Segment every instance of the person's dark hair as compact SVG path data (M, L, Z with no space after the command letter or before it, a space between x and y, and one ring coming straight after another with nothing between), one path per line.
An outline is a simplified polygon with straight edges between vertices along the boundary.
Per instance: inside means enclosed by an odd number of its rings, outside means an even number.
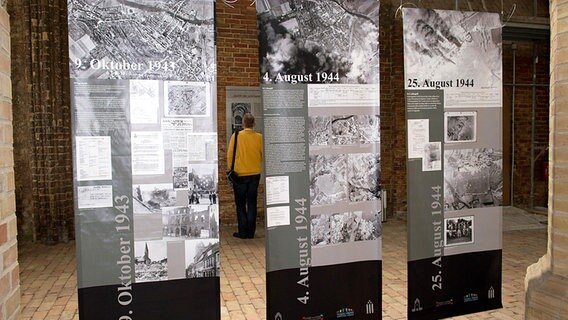
M243 117L243 127L246 128L253 128L255 124L255 120L254 116L250 113L245 113Z

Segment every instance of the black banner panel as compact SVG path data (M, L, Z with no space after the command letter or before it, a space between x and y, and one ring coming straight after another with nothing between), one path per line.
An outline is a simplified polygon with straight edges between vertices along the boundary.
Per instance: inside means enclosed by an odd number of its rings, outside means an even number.
M81 306L79 313L80 319L108 319L109 315L116 315L113 319L129 319L145 320L168 319L220 319L220 299L213 299L218 293L219 277L194 279L192 281L176 280L158 282L138 283L132 284L132 292L136 292L136 299L124 293L117 296L116 292L127 292L120 290L121 286L106 286L83 288L78 289L78 299Z
M68 0L70 76L74 169L75 213L80 320L117 319L121 320L173 318L220 319L218 179L217 133L215 100L216 76L214 33L214 0L178 1L174 0L150 1L112 0L104 1Z
M379 64L379 1L316 1L301 0L297 1L256 1L260 51L260 66L266 186L265 197L267 237L266 259L267 273L267 319L335 319L340 318L377 319L381 313L382 205L384 197L380 182L380 121L378 68Z
M405 8L403 12L408 161L408 319L434 319L482 311L501 307L501 274L503 173L501 23L498 14Z
M274 311L274 315L281 314L283 319L339 319L343 318L358 319L379 319L381 310L381 301L380 292L376 289L382 287L381 278L381 271L382 267L380 261L371 261L309 268L309 275L302 275L298 273L298 269L289 269L267 273L267 293L268 303ZM309 304L289 310L290 302L278 298L283 292L295 299L303 299L309 296ZM374 280L371 286L369 279L379 279L378 283ZM307 289L311 291L318 294L311 294ZM304 282L305 286L297 285ZM297 279L296 283L290 279ZM352 293L346 295L340 293ZM360 299L366 297L366 301Z

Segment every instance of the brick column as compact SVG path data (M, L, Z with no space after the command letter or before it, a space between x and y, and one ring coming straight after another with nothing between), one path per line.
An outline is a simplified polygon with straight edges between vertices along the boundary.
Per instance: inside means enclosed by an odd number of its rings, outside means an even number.
M232 188L225 178L227 146L226 131L226 86L259 87L258 40L256 22L256 7L248 0L239 0L230 6L218 0L216 6L217 70L217 118L218 128L219 166L220 223L224 225L231 224L236 224L236 212ZM259 188L258 205L258 222L264 221L264 188L262 184Z
M549 165L550 169L549 188L549 234L547 254L542 257L539 262L529 267L525 278L526 298L526 319L560 319L568 314L568 259L568 131L568 68L566 64L568 60L568 0L551 0L550 5L550 14L551 32L550 119Z
M21 241L30 240L51 244L66 242L74 237L73 190L71 130L68 63L67 0L16 0L8 2L8 9L11 19L13 100L14 130L14 151L17 211L19 236Z
M18 319L20 312L20 293L17 242L17 230L15 210L15 193L14 172L12 110L11 96L10 45L10 37L9 16L6 9L4 0L0 8L0 319Z

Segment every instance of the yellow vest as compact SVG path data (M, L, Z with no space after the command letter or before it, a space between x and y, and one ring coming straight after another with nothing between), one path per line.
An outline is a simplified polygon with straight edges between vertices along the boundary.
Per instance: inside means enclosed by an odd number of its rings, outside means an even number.
M234 171L240 176L247 176L260 174L262 170L262 135L251 129L244 129L239 132L237 142L237 146ZM232 159L234 148L234 140L235 136L234 132L230 139L227 155L227 167L230 169L232 163Z

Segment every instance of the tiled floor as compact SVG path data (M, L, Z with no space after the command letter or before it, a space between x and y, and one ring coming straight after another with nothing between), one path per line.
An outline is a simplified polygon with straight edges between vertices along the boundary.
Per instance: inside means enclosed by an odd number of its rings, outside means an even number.
M24 243L19 246L21 278L21 319L78 319L77 306L75 259L74 241L66 244L52 246ZM221 275L222 319L239 320L265 319L265 262L264 237L261 230L259 237L252 240L242 240L231 237L232 228L222 228L221 250L222 268ZM545 253L547 244L546 217L532 215L514 208L506 208L504 216L503 257L503 300L504 308L497 310L459 317L454 319L522 319L524 312L524 278L527 266L535 262ZM383 319L406 319L406 222L398 220L390 220L383 226Z

